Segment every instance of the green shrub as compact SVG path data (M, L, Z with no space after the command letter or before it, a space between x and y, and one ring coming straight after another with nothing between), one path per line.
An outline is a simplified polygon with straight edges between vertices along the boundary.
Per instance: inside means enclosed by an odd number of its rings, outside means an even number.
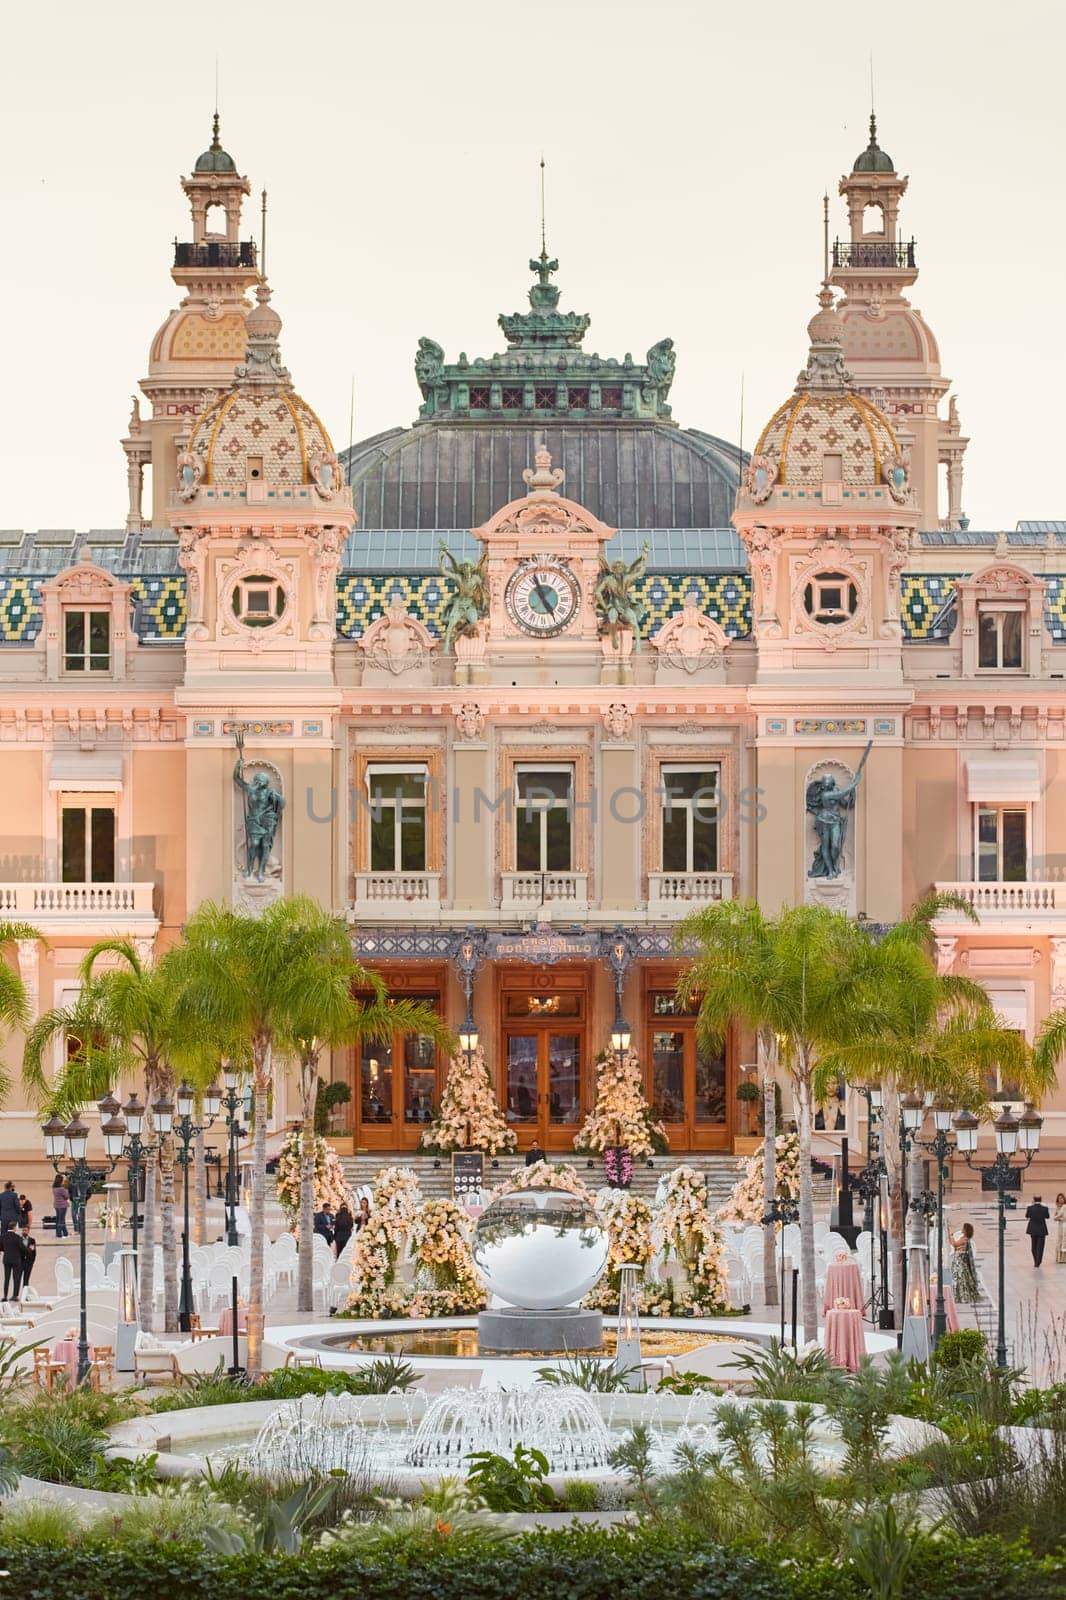
M565 1486L562 1498L562 1506L567 1512L590 1512L597 1509L599 1492L595 1484L581 1480L569 1480Z
M771 1338L766 1349L739 1352L731 1365L742 1373L745 1386L752 1394L764 1399L827 1402L846 1380L841 1369L833 1366L823 1349L814 1349L797 1354L788 1349L776 1338Z
M657 1385L657 1392L672 1393L688 1396L699 1392L718 1396L724 1393L723 1387L708 1376L689 1371L664 1376Z
M555 1366L537 1369L537 1381L548 1386L563 1387L575 1387L590 1392L607 1393L628 1391L629 1387L627 1380L635 1369L617 1370L612 1364L597 1357L574 1357Z
M547 1482L549 1466L547 1458L538 1449L528 1449L518 1442L511 1458L489 1451L472 1452L465 1458L471 1463L466 1482L467 1493L475 1496L489 1510L497 1512L526 1512L556 1508L556 1497Z
M395 1356L386 1356L365 1364L355 1371L333 1371L316 1368L279 1368L256 1383L229 1376L220 1370L190 1378L181 1386L153 1399L148 1408L157 1413L207 1406L255 1401L296 1399L306 1395L344 1394L377 1395L408 1389L418 1381L418 1373L409 1363Z
M935 1364L944 1369L957 1368L960 1364L981 1363L987 1364L987 1351L984 1336L978 1329L961 1329L955 1332L945 1333L938 1343L934 1357Z

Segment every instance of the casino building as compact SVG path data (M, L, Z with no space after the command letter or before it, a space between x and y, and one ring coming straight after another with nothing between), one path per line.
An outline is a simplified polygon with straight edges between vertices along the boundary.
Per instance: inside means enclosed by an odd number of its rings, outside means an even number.
M414 365L422 402L415 423L359 442L343 457L282 363L281 324L240 217L250 186L215 137L183 183L192 237L176 245L172 275L182 299L154 337L125 440L129 511L120 530L0 532L0 909L40 931L13 952L38 1010L70 1001L86 945L108 934L132 938L146 957L167 947L203 898L258 908L280 893L307 892L349 917L357 953L398 992L430 1000L456 1028L470 1008L519 1144L566 1152L593 1096L595 1062L619 1013L628 1024L674 1152L735 1152L755 1131L741 1086L754 1071L752 1041L739 1035L707 1053L674 998L677 920L697 905L755 895L767 909L811 899L887 924L933 884L957 889L981 917L939 926L938 961L985 983L1004 1019L1031 1037L1048 1008L1066 1004L1066 811L1054 801L1066 769L1066 522L977 533L962 514L963 435L933 333L905 296L918 277L916 245L899 231L906 183L872 132L839 190L846 209L795 384L781 355L783 397L749 458L725 439L675 421L669 402L676 352L665 337L639 362L591 353L588 316L562 309L555 259L536 257L527 309L499 317L502 350L471 360L421 338ZM353 1093L336 1136L349 1151L401 1152L416 1148L447 1066L426 1041L398 1039L331 1062ZM234 777L236 733L243 736L246 778L260 773L286 802L264 882L245 876L244 805ZM15 1092L4 1115L5 1150L37 1155L37 1119ZM820 816L836 807L846 826L835 873L821 866ZM1062 1161L1066 1096L1047 1105L1041 1161ZM296 1103L282 1082L273 1105L279 1127Z

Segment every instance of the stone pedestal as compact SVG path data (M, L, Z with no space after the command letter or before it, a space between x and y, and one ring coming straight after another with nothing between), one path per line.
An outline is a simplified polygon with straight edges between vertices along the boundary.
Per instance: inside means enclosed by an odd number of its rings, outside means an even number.
M509 1307L483 1312L478 1316L478 1345L480 1354L531 1352L538 1355L561 1355L602 1349L603 1339L602 1316L600 1312L571 1307L543 1310L531 1310Z

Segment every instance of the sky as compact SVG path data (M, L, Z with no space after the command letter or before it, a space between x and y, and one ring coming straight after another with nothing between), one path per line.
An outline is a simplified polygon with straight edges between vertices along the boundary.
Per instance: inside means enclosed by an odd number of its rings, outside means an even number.
M419 335L473 358L504 347L496 315L526 307L527 259L539 249L539 157L546 158L548 247L559 258L563 308L592 315L586 347L617 358L672 336L678 355L672 404L679 423L737 439L743 386L745 445L793 388L821 271L821 194L832 195L832 233L847 231L836 184L867 141L871 50L880 142L910 179L899 226L917 240L920 277L911 297L936 333L969 445L963 501L974 528L1009 528L1020 518L1066 517L1066 494L1054 469L1061 447L1041 438L1047 416L1059 416L1066 321L1061 85L1066 9L1058 0L904 0L870 12L779 3L726 8L715 0L407 1L402 5L197 1L175 8L113 0L52 2L7 12L0 78L0 185L7 224L0 260L3 378L0 388L0 527L121 527L128 499L121 439L153 334L180 297L169 276L173 239L192 236L179 179L209 142L217 57L223 142L254 186L241 235L258 234L258 190L269 189L268 265L287 367L340 446L348 442L351 385L355 383L355 438L414 421L419 401L412 362Z

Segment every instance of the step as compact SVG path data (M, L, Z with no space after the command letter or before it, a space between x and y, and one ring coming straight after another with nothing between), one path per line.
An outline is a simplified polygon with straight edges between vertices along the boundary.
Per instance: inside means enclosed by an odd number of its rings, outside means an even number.
M656 1156L650 1168L643 1162L635 1163L631 1191L651 1200L664 1173L682 1164L695 1166L705 1177L712 1203L719 1206L731 1194L739 1175L739 1160L733 1153L701 1152L694 1155ZM357 1155L341 1158L347 1181L353 1187L373 1184L378 1173L390 1164L408 1167L416 1173L422 1193L428 1198L439 1198L451 1194L451 1163L449 1157L434 1158L426 1155L364 1152ZM602 1158L573 1157L573 1164L581 1178L592 1187L599 1189L605 1182ZM486 1164L486 1181L488 1185L503 1178L520 1163L518 1159L501 1155L495 1168L490 1160Z

